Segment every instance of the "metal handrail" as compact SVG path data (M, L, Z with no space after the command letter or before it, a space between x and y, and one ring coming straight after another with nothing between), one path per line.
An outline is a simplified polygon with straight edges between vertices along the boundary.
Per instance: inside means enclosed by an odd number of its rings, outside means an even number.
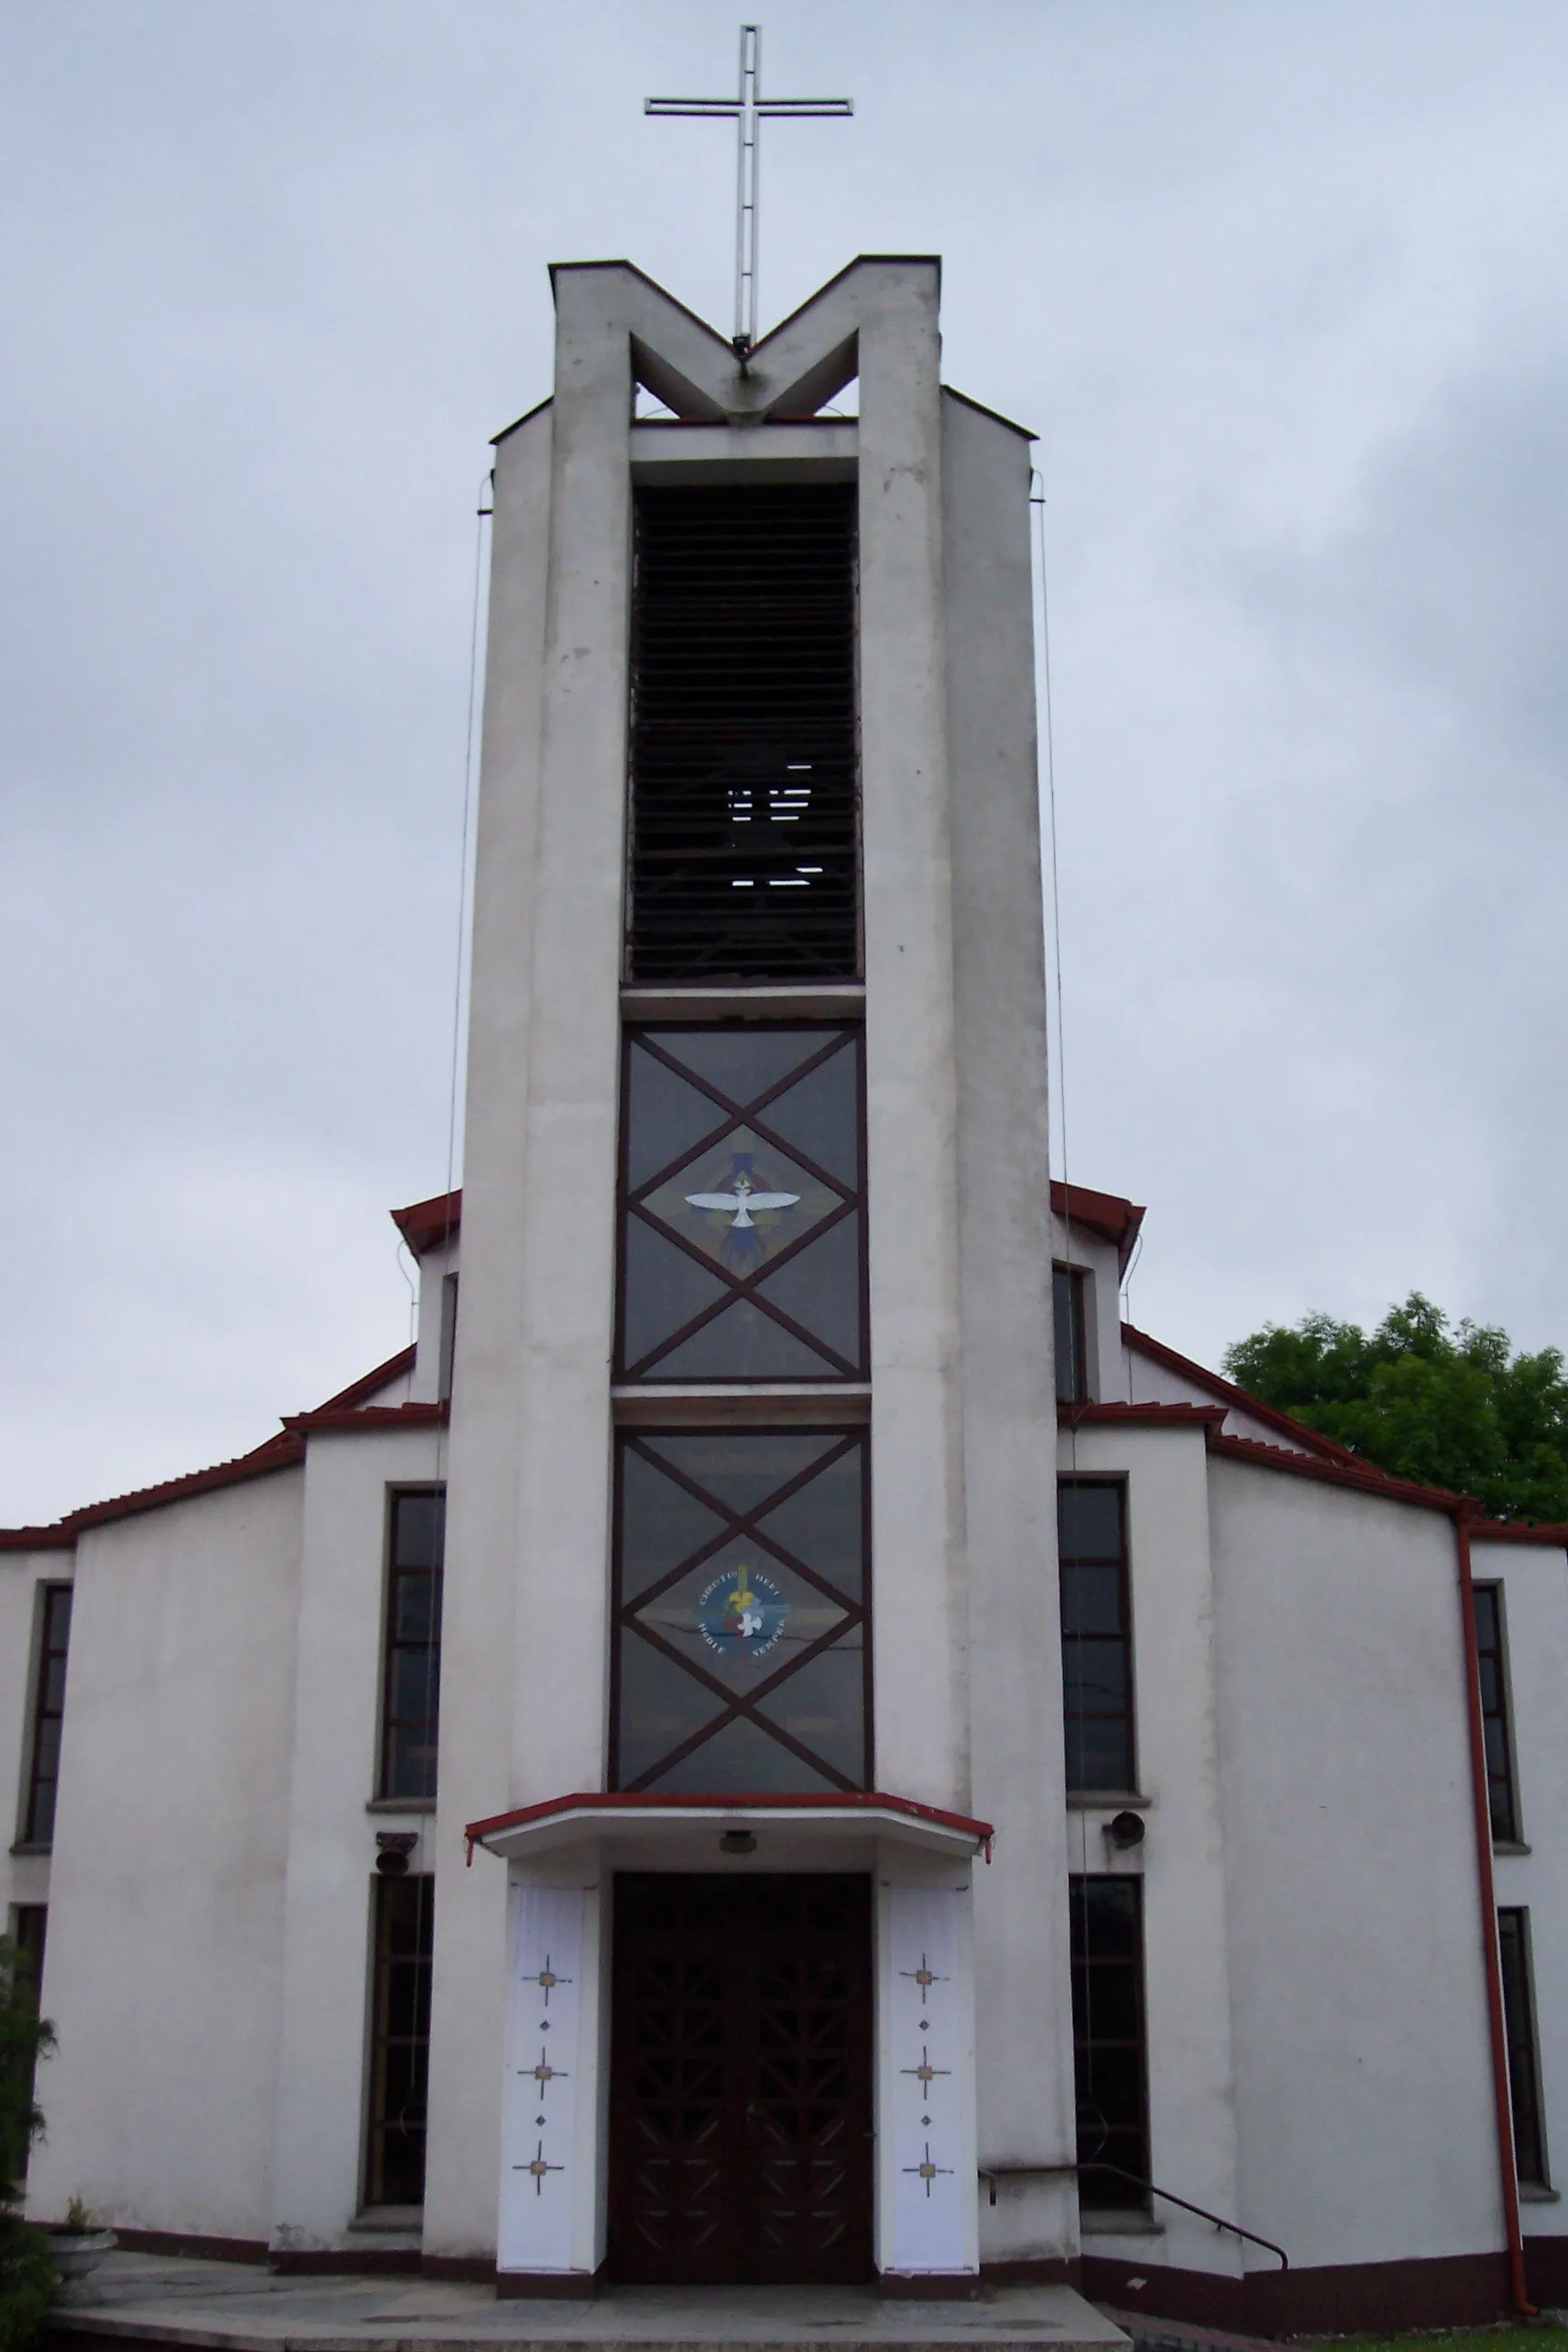
M1269 2240L1101 2158L1087 2162L1043 2166L998 2166L980 2168L980 2177L988 2183L990 2205L996 2204L995 2182L998 2178L1107 2172L1210 2222L1217 2229L1258 2245L1278 2257L1283 2273L1289 2271L1289 2259L1284 2249Z

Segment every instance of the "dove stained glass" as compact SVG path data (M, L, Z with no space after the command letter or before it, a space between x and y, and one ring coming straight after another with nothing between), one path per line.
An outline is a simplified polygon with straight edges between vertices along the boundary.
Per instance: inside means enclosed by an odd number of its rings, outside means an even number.
M868 1359L861 1173L864 1157L861 1034L858 1024L725 1024L633 1029L626 1034L622 1108L622 1214L616 1353L617 1377L634 1381L858 1381L867 1377Z

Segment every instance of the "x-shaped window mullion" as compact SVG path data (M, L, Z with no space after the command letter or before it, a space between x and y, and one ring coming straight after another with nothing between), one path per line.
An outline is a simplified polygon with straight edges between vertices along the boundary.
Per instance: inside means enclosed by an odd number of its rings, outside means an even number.
M864 1603L857 1603L799 1559L772 1535L763 1531L757 1523L832 1465L859 1446L858 1434L847 1436L829 1452L754 1505L749 1512L738 1514L658 1454L632 1440L627 1447L710 1510L721 1513L729 1524L655 1582L639 1592L635 1601L622 1602L623 1618L657 1597L729 1542L750 1536L826 1595L863 1618Z
M646 1786L649 1780L671 1768L731 1722L742 1718L753 1720L768 1738L775 1738L817 1771L836 1780L846 1790L858 1785L786 1731L758 1713L759 1703L843 1637L848 1627L844 1622L828 1629L796 1657L774 1672L749 1696L735 1694L650 1628L628 1620L627 1628L725 1703L725 1711L654 1762L626 1785L630 1791Z
M856 1032L847 1028L831 1036L823 1047L789 1070L770 1087L742 1102L724 1093L721 1087L679 1062L646 1030L634 1033L635 1046L649 1055L723 1108L734 1123L746 1123L753 1111L766 1106L814 1071L836 1053L853 1049ZM673 1165L679 1167L691 1153L686 1153Z
M626 1377L633 1380L727 1309L737 1297L749 1297L755 1307L852 1379L859 1368L775 1303L761 1296L753 1286L780 1269L857 1210L854 1199L840 1198L839 1204L751 1276L737 1277L637 1201L629 1202L630 1211L663 1238L727 1285L726 1291L626 1367Z

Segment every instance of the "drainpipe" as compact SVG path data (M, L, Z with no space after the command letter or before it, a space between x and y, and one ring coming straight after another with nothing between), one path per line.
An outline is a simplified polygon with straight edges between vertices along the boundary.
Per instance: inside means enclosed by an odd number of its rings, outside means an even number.
M1475 1831L1500 2173L1512 2300L1517 2312L1527 2318L1537 2315L1526 2289L1493 1873L1492 1837L1471 1570L1470 1522L1480 1514L1478 1506L1466 1504L1455 1508L1454 1519L1463 1643Z

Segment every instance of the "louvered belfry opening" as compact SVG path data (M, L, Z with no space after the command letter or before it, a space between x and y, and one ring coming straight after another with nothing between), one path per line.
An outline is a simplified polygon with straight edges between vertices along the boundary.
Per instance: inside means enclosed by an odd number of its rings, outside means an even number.
M852 482L643 489L637 494L632 660L631 809L628 976L637 982L749 982L855 979L859 966L855 627L856 491Z

